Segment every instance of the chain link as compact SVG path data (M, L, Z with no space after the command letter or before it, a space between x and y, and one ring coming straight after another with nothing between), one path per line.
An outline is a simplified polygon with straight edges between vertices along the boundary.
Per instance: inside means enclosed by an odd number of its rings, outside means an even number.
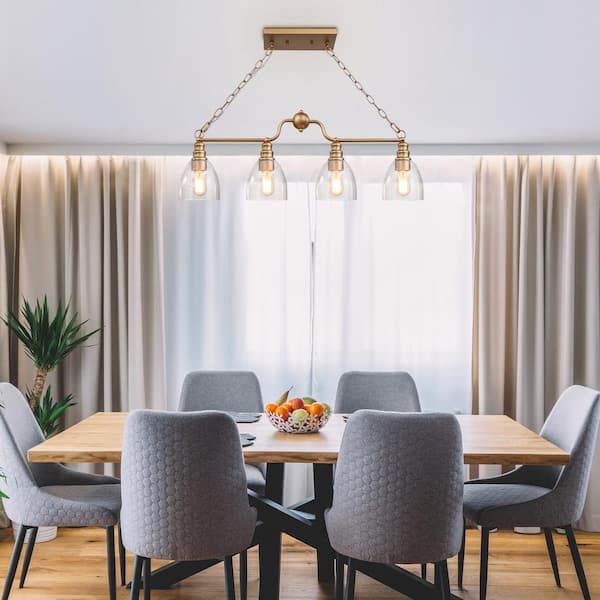
M273 52L273 48L271 47L265 50L263 57L257 60L253 68L247 73L236 87L227 97L222 105L215 110L211 118L205 122L203 126L195 131L196 140L202 138L206 133L212 124L222 116L225 111L251 79L265 66Z
M406 132L402 129L393 121L389 118L386 112L364 88L361 82L356 79L349 69L335 53L331 47L327 46L326 51L334 60L342 71L350 80L354 85L363 95L369 104L373 105L380 117L386 121L400 140L406 137Z

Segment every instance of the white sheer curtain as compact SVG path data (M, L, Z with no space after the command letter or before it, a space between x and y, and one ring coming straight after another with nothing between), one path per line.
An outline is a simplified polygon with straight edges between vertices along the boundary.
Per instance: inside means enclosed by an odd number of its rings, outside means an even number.
M359 182L359 200L352 204L315 205L312 182L325 157L279 157L288 179L288 202L245 202L244 183L256 157L213 157L221 182L221 200L219 204L185 203L168 193L164 209L166 365L169 406L175 408L184 375L193 369L250 369L258 374L266 403L293 384L297 394L311 394L332 404L339 375L347 369L405 369L414 374L426 409L468 412L471 405L472 232L471 213L472 160L455 158L438 158L419 159L426 182L427 202L398 205L382 202L380 181L391 159L381 157L349 158ZM286 502L302 498L310 489L310 470L300 464L286 468ZM171 158L165 164L165 186L175 191L185 159Z

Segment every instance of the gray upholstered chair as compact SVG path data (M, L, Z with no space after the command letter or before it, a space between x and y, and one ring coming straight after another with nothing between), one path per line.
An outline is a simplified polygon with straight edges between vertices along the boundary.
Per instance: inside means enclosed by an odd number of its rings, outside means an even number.
M121 520L124 546L135 554L131 599L138 599L143 566L145 598L150 598L150 560L154 558L181 561L224 559L228 599L235 598L231 556L246 551L251 543L256 525L256 510L249 506L241 445L237 427L233 419L222 412L208 411L184 413L141 410L131 413L126 422L122 458L122 507Z
M481 526L480 599L486 598L487 583L489 535L492 528L537 527L543 528L556 583L560 587L560 579L552 535L552 528L565 528L568 542L583 596L587 600L590 596L572 525L582 514L590 476L591 467L600 419L600 396L598 391L581 386L571 386L561 395L542 428L540 435L571 454L570 463L563 467L525 465L498 477L466 482L464 496L464 512L465 518ZM464 562L464 540L459 559L459 587L462 587L462 574Z
M420 412L421 408L416 384L410 374L406 372L373 372L351 371L343 374L338 383L334 412L339 413L352 413L360 409L367 409L404 412Z
M356 561L390 564L404 563L411 564L435 562L436 582L442 598L450 598L446 560L458 552L461 546L463 485L463 458L461 433L457 418L447 414L414 414L360 410L350 417L343 437L337 465L332 506L325 516L327 530L332 547L337 553L337 597L341 598L344 561L348 563L346 599L353 599Z
M195 371L187 374L183 383L178 410L183 411L216 410L236 412L263 412L264 408L260 386L257 376L253 372L235 371ZM249 488L259 493L264 493L265 485L265 467L261 464L246 464L245 469Z
M121 503L120 487L116 478L76 472L58 464L37 464L28 462L27 453L30 448L42 442L44 438L25 399L18 389L7 383L0 383L0 462L6 473L6 494L10 497L4 501L5 512L13 522L20 524L3 591L2 600L6 600L10 593L26 536L29 530L29 541L21 572L20 587L23 587L30 563L38 530L42 526L75 527L89 526L106 528L107 536L109 589L111 600L116 599L114 527L118 522Z

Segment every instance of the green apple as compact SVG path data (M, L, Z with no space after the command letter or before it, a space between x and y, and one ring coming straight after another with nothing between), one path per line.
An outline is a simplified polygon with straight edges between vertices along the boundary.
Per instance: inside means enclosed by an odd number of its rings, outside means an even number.
M326 415L330 415L331 411L331 408L329 404L322 402L324 403L321 403L324 409L324 414Z
M294 423L298 423L299 424L303 423L307 420L308 414L307 410L302 409L298 409L293 411L292 415L292 419Z
M303 397L302 399L305 405L307 405L315 403L316 401L314 398L310 397Z

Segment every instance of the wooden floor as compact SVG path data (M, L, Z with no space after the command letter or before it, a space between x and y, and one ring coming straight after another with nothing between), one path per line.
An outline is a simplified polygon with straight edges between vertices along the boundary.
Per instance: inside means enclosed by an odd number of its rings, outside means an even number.
M10 597L16 600L104 600L107 596L104 531L91 529L70 530L63 529L56 540L36 545L26 586L22 591L15 587ZM581 596L564 536L554 535L563 587L555 587L543 537L539 535L528 536L505 532L493 533L490 542L490 570L488 599L495 600L577 599ZM321 600L333 598L332 589L318 584L316 578L315 552L284 536L282 572L281 598L288 600ZM225 597L222 566L216 566L189 579L171 590L152 592L153 600L214 600ZM479 533L474 530L468 532L465 572L465 590L456 590L456 559L450 560L450 573L453 592L465 599L478 599L478 565ZM579 533L578 539L592 595L600 598L600 534ZM399 599L403 596L359 574L357 581L357 598L374 600ZM249 598L258 598L258 570L256 549L249 552ZM12 544L10 530L0 530L0 573L5 573ZM119 600L128 598L127 590L120 588L118 594ZM128 573L131 573L131 560L128 560Z

